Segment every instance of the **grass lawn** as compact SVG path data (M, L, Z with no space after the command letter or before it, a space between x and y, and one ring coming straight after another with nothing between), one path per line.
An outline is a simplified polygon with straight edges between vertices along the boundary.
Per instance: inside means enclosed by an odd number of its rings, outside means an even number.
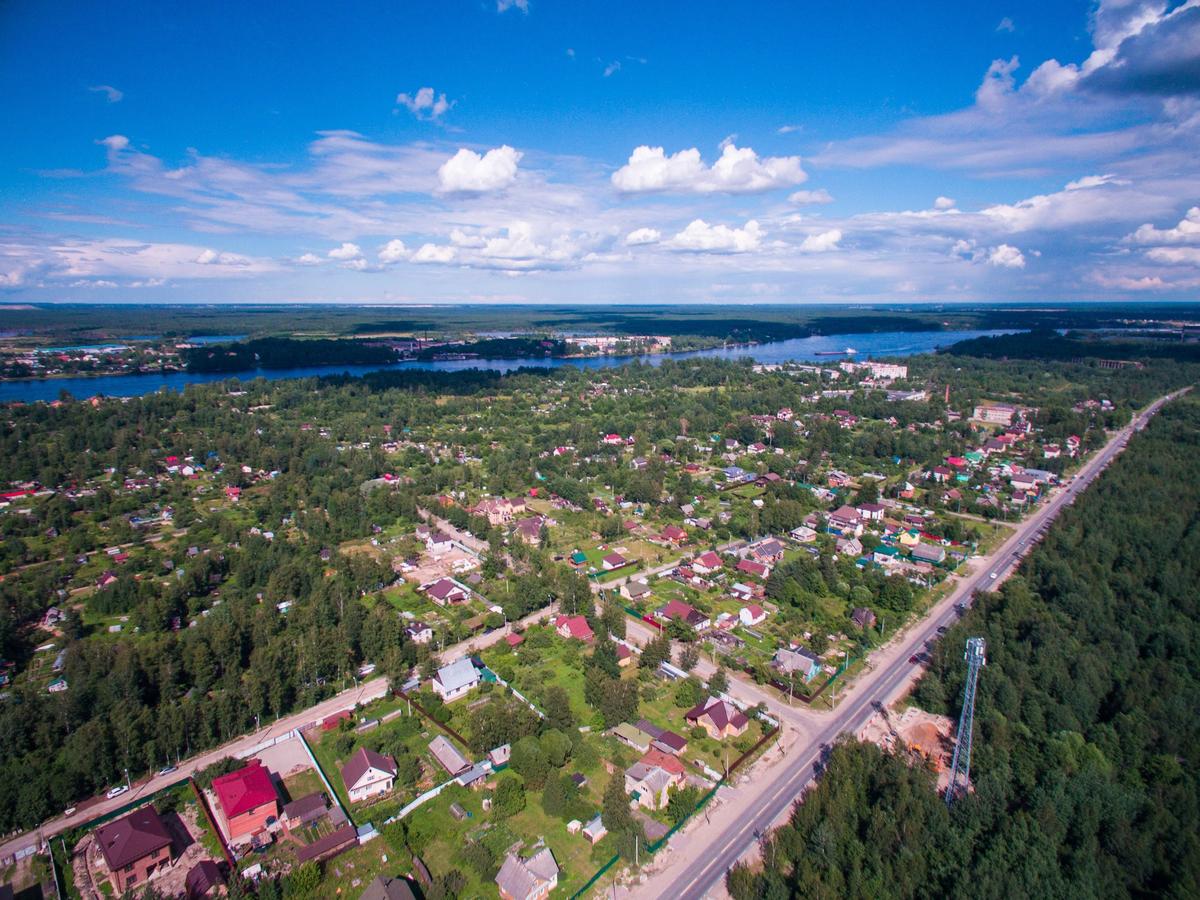
M355 847L328 860L324 865L324 873L320 888L320 896L353 898L359 896L373 879L381 874L392 876L406 874L411 870L408 859L404 856L391 853L389 846L381 837L368 843Z
M424 615L429 615L437 611L438 607L430 601L426 595L421 594L416 591L415 585L407 582L399 585L385 589L380 595L399 611L406 611L412 613L419 618Z
M312 769L307 769L283 779L283 785L287 795L285 802L293 801L317 792L325 793L325 788L317 772Z
M526 642L513 652L502 642L484 651L483 657L490 667L505 677L512 674L511 684L535 703L539 702L544 686L555 685L564 688L567 692L571 708L578 721L587 724L593 720L595 713L584 700L584 660L587 650L580 642L562 639L549 628L541 629L534 627L525 632Z
M520 854L527 856L539 840L549 846L560 868L558 887L552 896L569 897L593 875L600 863L593 855L593 848L583 836L568 834L564 820L549 816L542 809L540 792L527 790L525 809L508 819L498 820L481 808L485 791L475 792L456 787L447 790L421 809L421 831L437 836L420 853L435 877L455 867L469 880L460 897L495 897L497 892L493 880L484 881L477 872L459 860L459 850L469 839L487 843L500 858L516 842L521 842ZM590 781L583 791L587 801L599 812L603 782ZM460 822L449 814L449 806L456 802L471 815Z
M678 684L660 681L653 692L643 689L639 715L659 726L674 731L688 739L688 747L682 758L686 760L698 759L717 771L722 771L727 757L730 763L746 749L738 746L744 744L748 746L762 734L758 722L752 722L743 736L719 741L711 738L695 739L691 737L691 730L683 716L687 709L677 706L675 702L675 690Z
M398 716L370 731L360 735L349 732L330 731L309 739L312 750L343 806L357 824L368 821L379 823L413 799L422 791L444 779L444 772L428 754L428 744L439 732L415 712L412 719L405 715ZM362 745L375 746L382 739L386 748L391 741L401 741L405 749L422 759L422 778L415 787L398 786L388 797L373 803L351 804L341 776L341 765ZM355 739L352 747L346 752L339 755L337 746L340 734L352 734ZM368 715L375 717L379 714L373 708Z

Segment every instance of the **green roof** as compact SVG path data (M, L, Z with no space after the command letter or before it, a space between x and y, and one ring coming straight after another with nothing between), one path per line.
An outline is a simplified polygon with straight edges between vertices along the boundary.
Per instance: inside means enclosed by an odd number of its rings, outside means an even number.
M613 729L615 735L623 738L632 743L648 745L653 739L650 735L629 723L623 722Z

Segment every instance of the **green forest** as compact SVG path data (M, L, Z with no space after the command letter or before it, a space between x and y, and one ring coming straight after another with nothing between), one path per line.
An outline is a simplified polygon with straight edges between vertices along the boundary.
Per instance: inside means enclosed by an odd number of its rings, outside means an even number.
M809 419L805 429L778 429L771 440L784 453L755 456L757 470L786 474L789 480L734 504L705 540L722 541L792 528L819 506L802 483L834 466L885 473L893 483L971 445L967 422L925 428L947 410L942 392L923 402L889 404L879 391L810 400L822 377L808 373L755 373L751 364L698 359L591 372L568 368L551 371L378 372L364 377L235 380L138 398L8 406L0 427L0 483L42 485L54 492L0 518L0 653L17 675L0 707L0 829L30 824L118 781L245 732L262 720L313 704L347 684L363 662L397 678L424 660L403 635L403 622L377 599L396 574L369 555L339 552L344 543L369 544L374 534L412 532L419 507L443 493L510 495L540 485L583 507L601 486L640 503L704 491L684 470L661 462L664 453L680 464L702 456L681 433L750 442L762 436L749 414L803 406ZM1081 365L979 360L939 355L911 359L910 383L949 387L950 405L965 409L985 397L1017 397L1038 407L1037 424L1048 440L1080 433L1087 448L1098 431L1128 422L1131 410L1196 377L1195 368L1169 361L1119 372ZM538 549L497 553L503 536L458 508L446 513L489 543L483 594L494 593L510 621L545 605L552 596L588 595L582 579ZM809 607L822 591L875 593L883 611L909 608L908 587L822 562L792 570L798 588L772 583L771 594L799 616L813 615L827 628L845 627L835 614ZM628 452L653 458L638 472L597 438L612 431L634 438ZM36 650L50 638L37 624L52 604L68 612L54 654ZM621 519L587 511L585 529L612 539ZM62 649L68 692L47 693L51 662ZM829 414L841 406L864 419L856 429L841 429ZM165 473L170 458L195 463L195 478ZM156 526L156 544L138 521L170 512L172 519ZM1188 491L1197 479L1170 475L1157 486ZM677 506L660 503L663 521L683 521ZM1188 508L1173 494L1161 503L1171 515ZM957 692L948 669L943 702L953 706ZM109 564L108 549L131 551L124 565ZM1152 525L1138 539L1165 540L1166 532ZM1105 410L1079 407L1099 396L1112 402ZM105 589L95 587L106 567L116 574ZM1166 556L1157 550L1141 559L1150 567ZM387 490L375 488L388 473L395 478ZM1117 534L1103 527L1093 541Z
M391 348L362 341L317 339L305 340L275 337L225 344L213 344L184 350L182 356L189 372L236 372L257 369L284 369L310 366L333 365L386 365L395 361L396 355Z
M762 871L737 866L728 876L728 889L737 900L784 897L1194 897L1200 894L1200 665L1200 560L1194 552L1200 531L1200 400L1188 399L1169 405L1050 532L1046 540L999 592L984 595L940 642L913 699L930 711L958 717L965 670L961 653L967 636L983 635L989 657L979 679L971 793L948 808L934 788L934 774L870 745L847 741L833 748L820 781L794 809L791 819L764 843Z

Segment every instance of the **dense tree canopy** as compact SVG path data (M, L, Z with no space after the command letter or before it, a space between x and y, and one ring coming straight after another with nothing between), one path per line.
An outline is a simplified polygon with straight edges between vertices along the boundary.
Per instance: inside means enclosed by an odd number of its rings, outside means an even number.
M961 650L965 636L981 635L987 639L988 663L979 680L972 792L947 810L928 772L866 744L847 743L834 749L823 777L772 839L761 874L738 867L728 878L729 891L740 900L768 896L841 897L1196 896L1200 891L1200 602L1200 559L1194 551L1200 530L1200 402L1190 399L1170 405L1058 523L1013 579L981 600L940 643L915 699L930 710L957 717L964 675Z

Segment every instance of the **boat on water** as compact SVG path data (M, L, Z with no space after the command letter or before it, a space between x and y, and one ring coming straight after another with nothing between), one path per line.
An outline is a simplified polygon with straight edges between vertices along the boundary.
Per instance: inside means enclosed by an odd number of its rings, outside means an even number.
M831 356L854 355L858 352L855 348L848 347L841 350L818 351L814 351L814 356Z

